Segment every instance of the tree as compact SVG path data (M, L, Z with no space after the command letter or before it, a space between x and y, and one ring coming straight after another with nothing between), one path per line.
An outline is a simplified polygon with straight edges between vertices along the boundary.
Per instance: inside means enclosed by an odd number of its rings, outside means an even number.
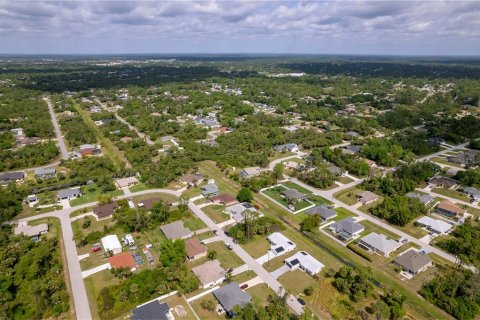
M371 309L373 314L375 314L377 320L386 320L390 318L390 309L388 305L382 300L380 300L370 306Z
M84 221L82 225L83 230L84 229L88 229L91 225L92 221L90 217L85 217Z
M253 195L250 189L243 187L239 192L237 195L237 200L240 202L246 202L250 203L253 199Z
M216 259L216 258L218 254L217 255L217 251L214 250L210 250L207 255L207 257L209 260L213 260Z
M98 194L97 200L101 206L102 205L107 204L112 202L112 197L108 195L104 194L100 194L99 196Z
M273 171L273 176L277 181L283 179L283 177L284 165L282 163L278 163L274 166Z
M309 296L313 295L314 291L314 288L312 286L308 286L310 287L306 287L304 290L304 294L307 296Z
M304 220L300 223L300 227L302 231L313 231L317 229L320 224L321 220L321 219L320 215L316 214L314 215L309 215L303 219Z
M158 223L163 223L167 221L169 217L169 210L167 206L165 205L163 201L158 201L158 202L154 204L152 209L151 212L151 220Z

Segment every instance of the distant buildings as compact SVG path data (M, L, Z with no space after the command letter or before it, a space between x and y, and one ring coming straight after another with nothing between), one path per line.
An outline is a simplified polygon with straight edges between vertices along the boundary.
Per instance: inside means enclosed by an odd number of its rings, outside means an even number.
M82 196L82 191L81 193L80 188L71 188L67 189L63 189L58 191L57 194L57 198L60 200L71 200L79 197Z
M252 167L248 168L245 168L240 172L240 176L243 178L247 179L252 177L260 175L260 174L263 170L261 168L257 167Z
M298 145L293 143L287 143L289 144L278 145L274 147L274 150L278 152L298 152L299 150Z
M34 174L36 178L40 178L43 179L48 178L55 177L56 173L56 169L54 168L37 168L39 169L35 169Z

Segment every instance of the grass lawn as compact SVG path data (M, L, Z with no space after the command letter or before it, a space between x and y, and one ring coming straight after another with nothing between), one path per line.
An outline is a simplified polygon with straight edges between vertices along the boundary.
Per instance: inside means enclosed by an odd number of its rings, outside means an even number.
M141 191L149 189L149 187L145 185L146 184L140 182L140 183L137 184L129 188L129 189L132 193Z
M215 205L210 205L203 208L202 210L216 223L218 223L226 221L230 219L230 217L228 214L224 213L225 206L221 205L217 205L213 204Z
M123 191L121 190L116 189L116 190L103 193L99 187L95 187L92 191L88 190L92 187L90 186L82 188L83 195L81 197L71 200L70 199L70 204L72 207L92 202L97 201L98 196L102 194L105 194L111 197L114 197L123 195Z
M315 205L327 204L328 205L332 204L331 201L327 200L327 199L317 195L313 195L313 194L309 196L308 195L308 199L313 202L315 203Z
M288 208L289 203L285 198L281 196L281 193L288 189L284 186L282 185L278 185L276 186L271 188L264 191L262 192L266 195L277 201L277 202L281 204L286 208ZM311 205L308 201L302 200L295 202L295 211L297 211L307 207Z
M192 302L191 305L200 319L207 319L211 320L226 319L226 318L225 314L221 315L217 314L216 310L212 312L204 309L201 306L202 299L203 300L211 300L215 301L216 304L218 302L217 301L213 295L212 293L209 294L204 296Z
M247 289L246 291L250 293L252 296L253 301L259 304L264 306L268 305L269 296L276 296L276 293L271 289L264 283L262 283Z
M203 222L203 221L198 218L194 217L193 217L184 221L184 226L187 228L191 231L195 231L206 227L206 226Z
M159 199L165 202L173 203L178 201L178 197L175 196L170 194L164 193L160 193L156 192L154 193L144 194L136 196L133 197L135 203L141 202L143 200L153 198Z
M220 241L216 242L210 243L206 245L209 251L214 249L217 253L217 258L224 269L234 268L240 266L244 264L242 260L232 251L227 249L223 241Z
M352 212L342 207L341 207L333 209L337 212L337 216L332 220L339 221L347 217L356 217L356 215Z
M431 159L429 159L433 162L435 162L446 165L453 167L459 168L463 168L460 166L450 162L446 159L442 157L435 157Z
M450 189L440 188L433 188L432 191L438 194L457 199L467 202L471 201L470 200L470 197L467 195L459 191Z
M341 177L338 179L336 180L341 183L346 184L353 182L354 180L348 177Z
M260 236L256 235L252 240L247 243L242 245L243 249L247 251L252 257L256 259L266 254L270 247L270 245L268 241L267 241L265 237Z
M282 182L281 184L290 189L295 189L300 192L307 195L312 193L312 192L293 182L289 181L284 181L286 182Z
M361 191L357 188L353 187L353 188L346 189L342 191L338 192L334 194L334 197L346 204L349 205L353 205L357 203L357 199L356 195Z
M209 232L206 232L196 235L199 240L202 240L210 238L214 236L215 236L213 232L211 231L207 231Z
M284 265L284 260L292 256L297 252L299 252L296 250L291 252L290 252L278 257L271 257L263 266L267 271L272 272L276 270Z
M279 282L293 294L297 294L302 293L305 288L311 286L315 287L317 283L315 279L306 273L299 270L295 270L293 271L289 271L278 278Z
M113 276L109 270L105 270L94 274L84 280L92 316L93 320L100 320L98 305L97 304L97 299L101 289L106 286L118 284L119 280L114 276Z
M384 234L390 238L390 239L397 240L401 238L397 235L373 223L367 220L363 220L359 222L365 227L365 229L362 233L361 232L362 236L369 234L367 233L375 232L380 234Z
M421 238L429 233L428 231L420 227L416 227L414 224L414 221L412 221L406 225L402 227L396 226L396 228L400 230L409 234L418 239Z
M166 302L168 303L170 307L174 309L172 313L175 318L175 319L192 320L196 320L195 316L193 312L183 296L173 295L163 300L160 301L162 302ZM179 306L181 306L186 313L186 314L181 316L176 313L175 308Z
M269 157L268 158L269 162L271 162L271 161L287 157L296 154L292 152L274 152L273 156Z
M257 276L255 272L250 270L248 270L246 271L231 277L232 281L236 282L239 284L243 283L256 277Z

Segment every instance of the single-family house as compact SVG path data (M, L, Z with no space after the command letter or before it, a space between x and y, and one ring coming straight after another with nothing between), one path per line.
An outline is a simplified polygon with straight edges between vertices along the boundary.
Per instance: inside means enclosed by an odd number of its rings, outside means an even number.
M34 174L36 178L40 178L42 179L54 177L56 174L56 169L54 168L37 168L39 169L35 169Z
M364 226L356 221L353 217L348 217L336 222L331 224L328 228L334 233L344 240L348 240L353 238L357 238L360 234L360 233L364 231Z
M80 188L70 188L66 189L63 189L58 191L57 194L57 198L60 200L71 200L79 197L82 196L82 192L81 192Z
M290 132L293 132L298 130L300 129L296 126L292 125L292 126L285 127L286 130Z
M38 241L39 240L41 235L47 233L49 229L48 224L44 223L32 226L33 225L29 225L25 222L22 222L18 224L18 225L14 230L14 235L18 235L22 234L29 237L34 241Z
M25 177L25 173L23 172L8 172L6 173L0 174L0 185L4 185L8 184L12 182L18 183L22 182Z
M463 217L466 212L466 210L461 208L455 204L447 200L444 200L437 205L435 209L435 212L449 218L459 218Z
M109 257L108 262L110 264L110 268L117 269L123 269L125 268L131 270L132 272L136 270L136 264L131 252L122 252L120 253L115 255L111 257Z
M295 152L295 153L299 151L298 145L293 143L288 143L286 144L278 145L273 148L276 152Z
M283 164L286 169L297 169L300 165L301 164L295 161L288 161L284 163Z
M370 191L366 190L361 192L358 194L358 201L364 205L367 205L372 203L378 200L379 198L377 195Z
M120 242L117 236L115 235L109 235L102 238L101 237L101 242L106 252L111 251L114 255L122 252L122 247Z
M200 174L190 174L180 179L180 183L190 186L196 186L203 180L203 176Z
M217 196L218 195L220 191L216 183L209 183L209 184L202 186L201 190L202 188L201 194L205 197Z
M472 187L465 187L463 190L463 192L470 196L474 201L480 201L480 190L477 189Z
M109 203L98 206L93 209L93 213L98 219L102 219L111 217L119 207L117 202L113 202Z
M333 165L331 165L326 168L331 174L338 176L346 176L348 173L348 171L346 171L337 166Z
M223 194L218 195L210 198L210 201L215 204L220 204L226 206L230 206L238 203L237 199L231 195L227 193L223 193Z
M300 251L292 256L284 260L285 264L292 270L299 269L313 276L319 273L323 269L324 265L305 251Z
M252 177L260 175L260 174L262 171L262 169L258 167L248 167L250 168L245 168L240 172L240 176L243 178L247 179Z
M341 150L343 154L359 154L361 150L362 147L358 145L350 145L343 148Z
M239 203L225 208L225 212L230 215L230 218L235 220L238 224L239 223L243 222L245 218L246 212L247 210L250 214L250 217L257 217L264 216L257 209L248 203L246 202L242 202L244 203Z
M233 310L235 306L242 306L251 302L252 298L249 292L245 292L240 289L239 285L235 282L230 282L230 283L213 291L213 294L226 313L230 317L234 315Z
M192 272L196 275L204 289L210 288L215 286L221 283L225 280L226 272L221 266L219 261L215 259L215 260L208 261L196 267L192 268Z
M453 229L453 225L439 219L434 219L430 217L426 216L423 216L414 223L418 224L420 226L424 227L428 230L435 233L440 234L447 234Z
M324 204L310 208L305 211L304 212L308 215L313 215L317 214L320 215L321 219L325 222L337 216L337 214L335 210L334 210L330 207Z
M413 249L411 249L399 256L394 260L394 264L399 265L404 271L409 273L415 275L433 265L432 259L426 254L422 254L418 252Z
M390 256L390 253L396 250L401 247L402 243L398 241L386 238L386 235L373 232L367 235L359 240L358 243L359 246L367 250L375 252L386 257Z
M135 185L139 183L138 179L135 177L127 177L125 178L121 178L116 180L116 186L121 189L122 188L129 187Z
M431 203L435 198L432 196L428 194L422 194L414 192L411 192L406 194L406 196L410 198L417 199L422 203L425 205L427 205Z
M306 197L306 195L302 193L295 189L288 189L284 191L283 190L282 194L288 201L293 202L299 201L305 199Z
M270 253L275 257L283 255L296 249L296 244L279 232L274 232L267 237L267 239L271 245L270 249Z
M142 200L138 203L138 207L143 208L148 211L152 210L155 204L159 202L162 199L156 198L148 198L143 200Z
M159 227L161 230L167 238L172 240L181 239L186 239L192 236L192 232L189 229L185 228L182 221L176 221Z
M359 133L358 133L354 131L347 131L346 133L345 131L345 136L347 136L347 138L355 138L359 137Z
M436 176L431 178L428 182L430 186L435 187L440 187L450 189L454 189L459 186L457 185L459 184L457 180L451 178L440 176Z
M147 303L139 306L132 311L131 320L172 320L176 319L172 315L169 304L165 302L160 303L157 299L152 301Z
M206 256L207 254L207 247L196 237L192 237L186 240L185 241L185 246L187 258L188 261L193 261Z

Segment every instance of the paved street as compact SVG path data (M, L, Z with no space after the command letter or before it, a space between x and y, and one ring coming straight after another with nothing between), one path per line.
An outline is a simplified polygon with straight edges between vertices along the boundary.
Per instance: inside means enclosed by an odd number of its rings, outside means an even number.
M234 252L238 256L247 264L249 268L255 272L273 291L278 293L283 286L267 271L253 258L241 247L237 244L233 243L232 239L226 236L221 229L219 232L219 237L226 243L231 245ZM193 213L199 218L209 227L213 230L219 230L216 224L199 208L193 202L189 202L188 206ZM287 299L287 303L294 312L299 315L303 312L303 307L294 297L290 297Z
M47 103L52 122L55 132L57 140L58 145L61 152L61 156L64 160L68 159L68 152L63 138L62 135L53 107L51 100L47 97L46 97L42 99Z

